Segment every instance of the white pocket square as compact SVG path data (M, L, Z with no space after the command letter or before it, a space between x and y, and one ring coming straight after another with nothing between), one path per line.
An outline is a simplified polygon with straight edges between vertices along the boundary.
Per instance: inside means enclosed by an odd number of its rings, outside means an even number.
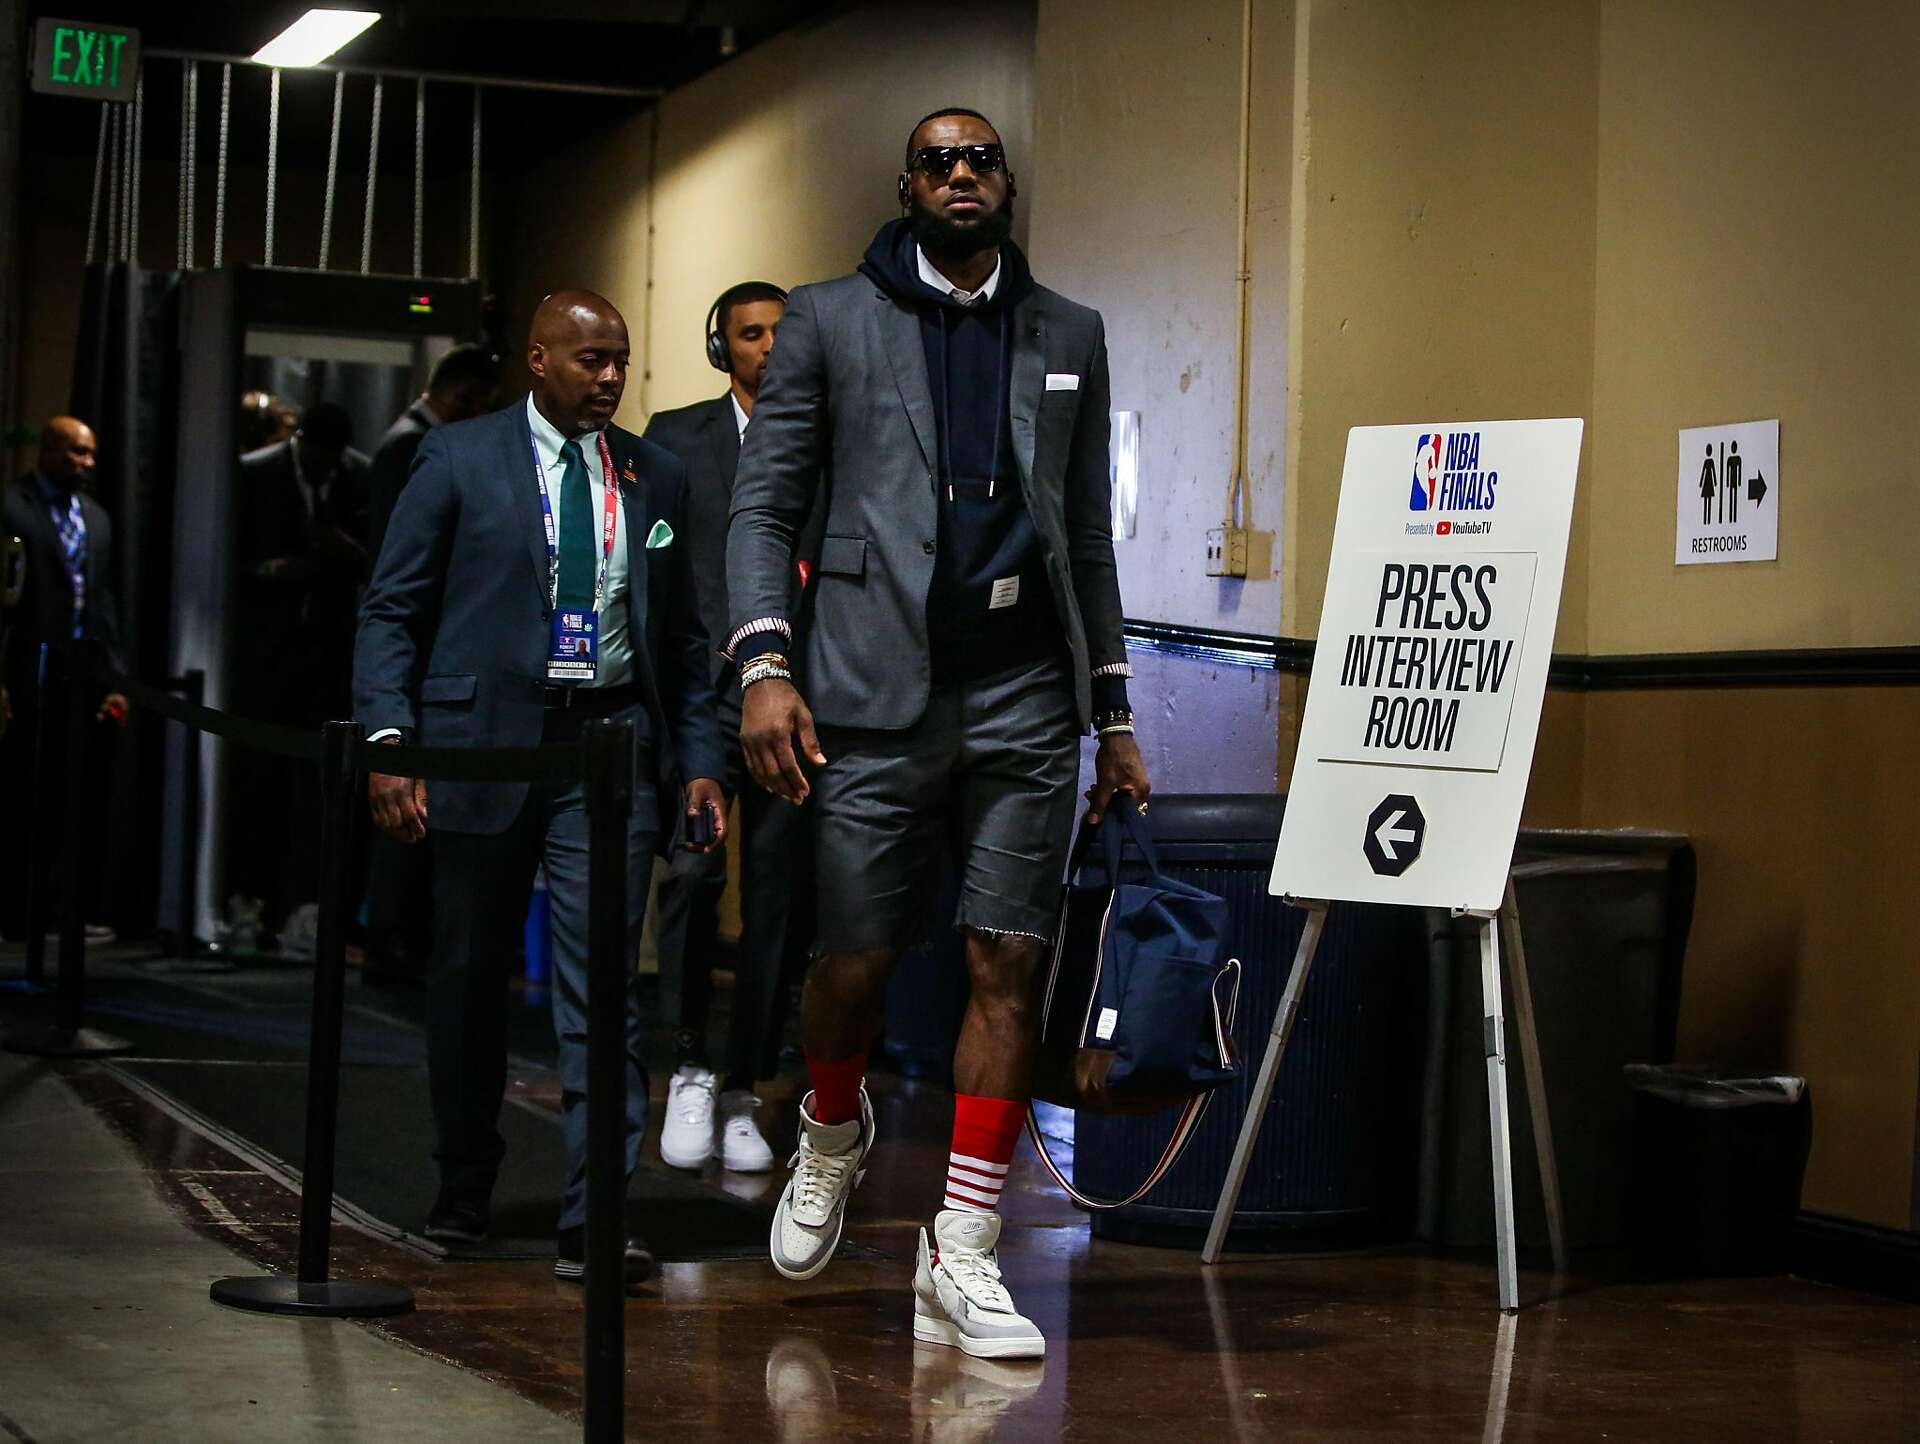
M657 549L667 547L673 543L675 535L671 527L663 519L655 523L645 542L646 549Z
M1063 373L1047 373L1045 377L1045 390L1049 392L1056 391L1078 391L1081 379L1077 374Z

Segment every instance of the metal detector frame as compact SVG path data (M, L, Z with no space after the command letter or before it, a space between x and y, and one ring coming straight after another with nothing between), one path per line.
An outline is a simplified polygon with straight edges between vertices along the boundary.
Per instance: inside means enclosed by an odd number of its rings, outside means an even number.
M1506 1024L1500 977L1500 956L1504 934L1515 1014L1555 1272L1566 1270L1566 1250L1559 1181L1513 880L1510 872L1500 908L1494 911L1455 908L1452 915L1478 921L1498 1275L1499 1308L1509 1315L1519 1309L1517 1247L1512 1181L1510 1110L1506 1066ZM1329 902L1288 897L1283 901L1307 914L1286 987L1270 1028L1269 1041L1202 1252L1203 1264L1218 1263L1276 1081L1281 1060L1299 1010L1307 978L1324 929Z

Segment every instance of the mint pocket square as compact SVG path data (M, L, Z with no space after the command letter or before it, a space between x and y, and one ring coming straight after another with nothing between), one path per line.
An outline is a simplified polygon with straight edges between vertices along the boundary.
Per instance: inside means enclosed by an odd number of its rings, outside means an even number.
M647 537L645 547L650 550L667 547L675 541L675 534L669 524L663 520L658 520L654 525Z

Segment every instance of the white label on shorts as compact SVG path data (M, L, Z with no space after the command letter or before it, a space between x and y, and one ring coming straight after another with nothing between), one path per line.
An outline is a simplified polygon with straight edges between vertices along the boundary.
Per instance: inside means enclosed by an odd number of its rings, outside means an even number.
M999 580L993 583L989 605L990 611L1016 605L1020 592L1020 578L1016 576Z
M1101 1041L1106 1041L1111 1039L1117 1026L1118 1011L1113 1008L1103 1008L1099 1015L1094 1036Z

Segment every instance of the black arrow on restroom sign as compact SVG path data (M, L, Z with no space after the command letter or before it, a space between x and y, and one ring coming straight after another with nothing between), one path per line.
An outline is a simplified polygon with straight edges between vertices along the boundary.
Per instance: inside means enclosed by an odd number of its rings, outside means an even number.
M1769 491L1762 472L1756 471L1748 483L1748 499L1756 505L1762 501Z
M1426 821L1417 800L1407 794L1390 794L1369 814L1363 850L1375 874L1392 877L1401 876L1419 856L1424 839Z

